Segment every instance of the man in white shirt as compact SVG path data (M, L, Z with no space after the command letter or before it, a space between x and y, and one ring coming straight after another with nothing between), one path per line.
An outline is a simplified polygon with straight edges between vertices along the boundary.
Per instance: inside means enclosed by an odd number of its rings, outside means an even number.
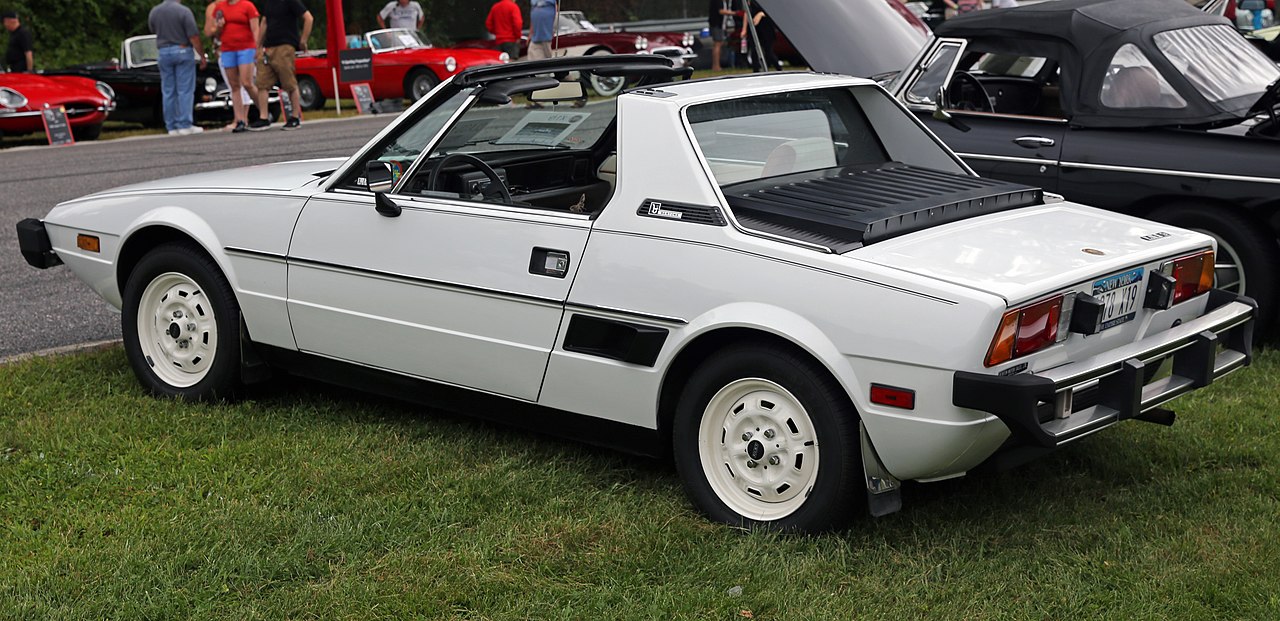
M381 28L401 28L413 30L420 30L424 22L424 13L419 2L408 0L392 0L377 14L377 22Z

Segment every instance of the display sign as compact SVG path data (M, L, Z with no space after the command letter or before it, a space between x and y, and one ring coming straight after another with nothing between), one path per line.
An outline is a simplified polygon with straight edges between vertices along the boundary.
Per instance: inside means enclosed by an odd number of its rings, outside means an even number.
M49 144L55 146L74 144L74 138L63 105L56 108L46 108L41 112Z
M339 80L344 83L363 82L373 81L372 61L373 55L371 49L365 48L347 49L339 51L340 62L339 73Z
M367 83L350 84L350 88L358 113L362 115L367 114L373 114L379 111L375 107L375 102L370 85Z

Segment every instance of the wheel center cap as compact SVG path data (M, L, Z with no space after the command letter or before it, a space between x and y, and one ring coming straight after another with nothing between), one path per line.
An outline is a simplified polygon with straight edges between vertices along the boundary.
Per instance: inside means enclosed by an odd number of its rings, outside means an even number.
M168 335L172 338L176 339L181 335L181 330L177 323L171 323L167 331Z
M748 444L747 451L749 457L754 460L760 460L764 455L764 446L759 440L753 440Z

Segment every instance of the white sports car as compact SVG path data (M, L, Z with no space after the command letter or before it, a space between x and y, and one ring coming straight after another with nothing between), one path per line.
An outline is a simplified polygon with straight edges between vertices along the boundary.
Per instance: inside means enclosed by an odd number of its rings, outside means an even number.
M1251 362L1252 301L1212 288L1214 247L1206 235L1062 201L1033 188L977 177L882 88L867 80L831 75L791 73L658 83L688 75L665 58L650 55L565 59L476 68L444 82L348 159L301 161L195 175L119 188L59 204L43 219L18 224L22 253L37 268L64 263L122 314L125 351L142 384L158 395L198 399L226 397L273 371L306 375L439 405L457 395L497 400L518 424L674 459L692 502L715 521L810 531L833 527L863 504L876 516L899 508L901 481L955 478L996 456L1048 450L1129 418L1171 424L1173 415L1157 406ZM611 99L586 99L580 81L557 80L571 71L649 82Z

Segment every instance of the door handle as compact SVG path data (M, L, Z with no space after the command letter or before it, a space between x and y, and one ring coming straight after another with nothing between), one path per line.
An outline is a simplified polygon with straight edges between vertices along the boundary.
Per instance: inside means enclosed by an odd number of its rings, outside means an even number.
M1014 143L1021 147L1031 149L1047 147L1051 147L1055 145L1055 141L1050 138L1038 136L1024 136L1013 139Z
M528 273L559 278L564 278L567 274L570 263L570 255L567 251L536 247L532 250Z

